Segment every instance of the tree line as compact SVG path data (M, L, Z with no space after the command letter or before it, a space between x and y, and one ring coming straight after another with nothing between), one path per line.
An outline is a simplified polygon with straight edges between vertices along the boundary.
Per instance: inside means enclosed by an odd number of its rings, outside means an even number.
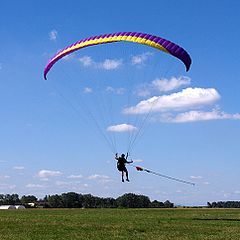
M24 195L20 198L18 194L0 194L0 205L23 205L26 207L32 207L55 208L171 208L175 207L173 203L168 200L164 202L159 201L155 200L151 202L148 196L143 195L139 195L132 193L127 193L119 197L115 198L108 197L106 198L94 196L90 194L81 194L73 192L69 192L58 195L59 194L50 195L46 195L43 199L39 199L33 195ZM240 201L220 201L216 202L207 202L207 208L240 208Z
M211 202L213 203L207 202L207 207L210 208L240 208L240 201L219 201L217 202Z
M161 202L156 200L150 201L149 197L143 195L139 195L132 193L127 193L119 197L115 198L108 197L106 198L94 196L90 194L81 194L73 192L66 193L50 195L46 195L43 199L39 199L32 195L23 195L20 199L18 194L0 194L0 205L17 205L21 204L26 207L35 206L33 207L56 208L173 208L174 204L167 200L165 202Z

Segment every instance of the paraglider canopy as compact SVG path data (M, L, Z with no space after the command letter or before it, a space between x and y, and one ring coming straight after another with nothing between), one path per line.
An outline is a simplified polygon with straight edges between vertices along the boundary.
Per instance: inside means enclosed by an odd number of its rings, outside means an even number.
M119 32L117 33L109 34L105 34L82 39L73 44L72 44L61 50L55 55L50 59L44 70L44 79L47 80L47 75L50 70L55 63L62 58L67 55L82 48L94 45L122 41L134 42L137 43L147 45L165 52L179 59L183 62L185 66L187 71L190 69L191 59L188 53L183 48L176 44L170 41L160 37L148 34L137 32Z

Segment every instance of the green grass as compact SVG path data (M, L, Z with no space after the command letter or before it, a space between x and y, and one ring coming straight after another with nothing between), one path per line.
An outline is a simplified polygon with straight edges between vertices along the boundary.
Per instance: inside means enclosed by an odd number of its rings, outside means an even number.
M203 240L207 239L216 240L240 240L240 209L33 209L29 210L0 210L0 240L26 240L30 239L39 240L49 240L56 239L60 240L83 239L92 239L96 240L101 239L132 239L136 240L141 239L155 239L174 240L199 239Z

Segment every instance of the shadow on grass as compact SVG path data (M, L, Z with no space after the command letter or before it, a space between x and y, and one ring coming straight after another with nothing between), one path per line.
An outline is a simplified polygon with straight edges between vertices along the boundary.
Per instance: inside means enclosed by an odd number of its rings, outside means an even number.
M204 218L206 219L202 218L194 218L192 220L208 221L240 221L240 219L236 219L222 218Z

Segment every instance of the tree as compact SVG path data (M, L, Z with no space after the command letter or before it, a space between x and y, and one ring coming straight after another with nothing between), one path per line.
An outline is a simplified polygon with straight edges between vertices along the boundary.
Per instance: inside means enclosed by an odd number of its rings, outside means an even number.
M164 208L165 206L163 202L160 202L156 200L155 200L151 202L150 207L153 208Z
M77 208L82 207L82 203L80 201L79 194L74 192L68 192L70 193L65 193L61 195L63 206L67 208Z
M1 195L1 200L2 204L13 205L19 204L22 202L20 202L18 194L7 194L2 196Z
M28 196L23 195L20 200L22 204L35 203L37 202L37 197L36 197L33 195L26 195Z
M117 205L118 207L131 208L146 208L150 206L150 200L147 196L141 195L137 195L132 193L128 193L121 196L116 199Z
M117 207L116 200L113 198L105 198L103 199L103 203L102 207L112 208L116 208Z
M220 202L215 202L209 203L209 202L207 203L209 207L210 204L212 208L240 208L240 201L229 201L223 202L225 201L218 201Z
M208 208L212 208L212 204L209 202L207 202L207 206Z
M81 196L82 202L82 207L87 208L93 208L95 204L94 205L95 200L94 202L94 197L90 194L86 194Z
M175 205L168 200L167 199L164 203L164 207L167 208L173 208L174 206Z
M60 196L56 194L57 195L47 196L45 200L47 200L47 204L49 207L56 208L60 208L65 206L63 205L61 196Z
M0 194L0 205L3 205L5 200L5 195L4 194Z

